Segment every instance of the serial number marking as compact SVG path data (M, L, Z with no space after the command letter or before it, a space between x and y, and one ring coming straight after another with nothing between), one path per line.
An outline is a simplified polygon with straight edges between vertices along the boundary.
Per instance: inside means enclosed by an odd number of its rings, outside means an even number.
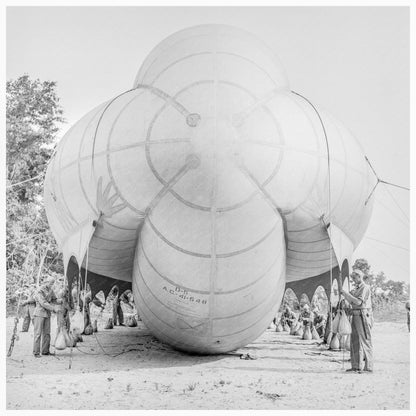
M189 294L189 292L177 286L173 288L168 288L167 286L163 286L163 290L172 295L176 296L180 299L185 300L191 302L203 304L207 304L207 300L202 298L193 296Z

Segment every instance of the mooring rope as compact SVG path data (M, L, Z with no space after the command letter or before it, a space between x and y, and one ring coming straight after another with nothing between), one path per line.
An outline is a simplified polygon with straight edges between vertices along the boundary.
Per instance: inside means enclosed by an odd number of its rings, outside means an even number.
M85 323L85 312L86 306L85 302L87 287L87 280L88 270L89 252L89 244L88 242L86 253L86 262L85 271L84 284L83 303L83 317ZM85 328L84 329L85 331Z
M330 225L331 225L331 173L330 154L330 150L328 138L326 129L322 118L319 112L312 102L302 95L292 90L291 92L304 100L312 107L318 118L322 128L325 140L327 152L328 179L328 205L327 203L328 216L327 214L328 220L325 224L324 213L321 217L322 222L323 222L329 236L329 246L330 256L329 263L330 269L329 273L330 277L330 292L332 295L333 279L333 275L332 271L333 267L332 250L332 233ZM331 294L329 300L329 308L331 323L331 330L332 328L332 311Z

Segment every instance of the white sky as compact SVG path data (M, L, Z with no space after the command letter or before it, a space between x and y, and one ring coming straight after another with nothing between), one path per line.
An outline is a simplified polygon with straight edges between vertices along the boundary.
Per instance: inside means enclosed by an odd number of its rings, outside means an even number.
M261 38L277 53L286 69L292 89L308 97L312 102L329 111L349 128L359 140L372 164L382 179L409 187L409 16L407 7L258 7L198 7L192 8L172 7L9 7L7 11L7 79L15 78L25 73L42 80L54 80L58 82L58 91L68 124L63 128L62 133L93 107L132 87L134 79L142 61L154 46L173 32L189 26L208 23L230 24L247 30ZM390 279L409 281L409 192L379 184L373 216L366 236L355 253L355 257L366 257L375 272L383 270Z

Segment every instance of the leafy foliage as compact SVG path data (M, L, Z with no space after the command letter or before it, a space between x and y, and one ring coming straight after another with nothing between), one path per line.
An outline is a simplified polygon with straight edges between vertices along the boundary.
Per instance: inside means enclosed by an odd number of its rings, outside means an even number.
M410 290L410 285L402 281L387 280L387 277L383 271L376 274L372 273L371 267L366 259L357 259L352 268L353 270L360 269L367 277L366 281L371 287L373 303L386 303L381 301L385 300L387 302L397 302L395 301L404 302L409 298Z
M16 305L22 283L34 284L38 277L63 272L62 260L55 241L49 229L43 204L43 179L48 161L52 154L60 123L64 123L63 114L56 91L56 82L31 80L27 74L16 79L7 81L6 88L6 155L7 159L6 220L6 233L7 307ZM43 265L42 270L38 269Z

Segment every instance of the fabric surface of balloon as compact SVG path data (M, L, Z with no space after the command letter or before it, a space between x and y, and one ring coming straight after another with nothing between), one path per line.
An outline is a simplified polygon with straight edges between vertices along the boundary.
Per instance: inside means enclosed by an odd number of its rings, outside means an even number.
M278 310L286 282L313 277L330 269L332 257L336 261L325 225L330 221L340 229L356 248L364 233L371 215L372 201L364 203L374 183L360 146L347 129L333 117L291 91L284 69L272 51L255 37L239 29L221 25L205 25L182 30L162 41L149 55L138 72L133 88L98 106L74 125L61 141L47 171L44 197L49 223L67 263L71 258L93 273L131 283L134 297L141 319L155 336L179 349L204 353L226 352L245 345L264 331Z

